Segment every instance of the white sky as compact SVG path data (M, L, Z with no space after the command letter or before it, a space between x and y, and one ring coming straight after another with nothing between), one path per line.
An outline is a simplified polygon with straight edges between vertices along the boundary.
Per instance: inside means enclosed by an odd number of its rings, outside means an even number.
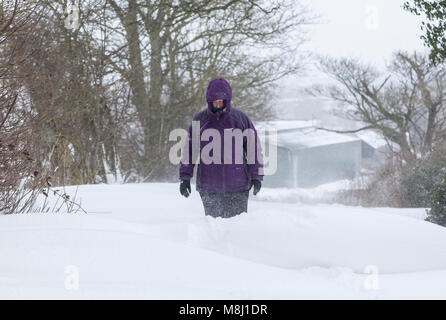
M399 49L411 51L416 50L426 50L420 38L419 18L402 9L403 0L301 0L311 8L316 14L320 15L320 23L311 26L308 36L309 41L300 48L315 53L336 56L354 56L359 57L365 62L372 63L381 68L391 58L392 52ZM303 97L296 89L323 81L324 77L312 68L311 60L308 66L309 70L306 75L290 77L282 80L281 85L284 98ZM292 117L303 118L298 111ZM304 118L309 118L307 114Z
M311 28L310 41L304 46L316 52L339 56L359 56L371 62L381 63L383 59L390 57L391 53L396 49L415 50L423 48L422 42L419 38L420 33L418 20L419 18L402 9L403 0L313 0L309 1L305 0L315 12L321 14L322 23Z

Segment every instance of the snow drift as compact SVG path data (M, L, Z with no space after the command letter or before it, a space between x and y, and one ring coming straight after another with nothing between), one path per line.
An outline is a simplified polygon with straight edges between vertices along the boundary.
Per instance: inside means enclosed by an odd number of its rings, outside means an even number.
M247 213L228 220L205 217L199 196L195 191L188 199L180 197L177 184L133 184L127 185L81 186L78 192L89 214L36 214L0 216L0 298L187 298L191 299L248 298L381 298L446 297L446 279L446 229L413 217L413 210L397 209L380 209L331 205L301 205L297 203L286 203L258 201L251 195ZM370 290L366 285L371 266L379 275L379 290ZM67 288L67 279L71 274L74 269L79 283L78 289Z

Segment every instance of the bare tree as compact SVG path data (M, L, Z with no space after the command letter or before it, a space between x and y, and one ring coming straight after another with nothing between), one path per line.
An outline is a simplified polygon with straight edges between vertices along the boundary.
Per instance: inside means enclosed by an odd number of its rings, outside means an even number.
M27 107L28 112L39 115L47 120L40 125L43 132L39 145L38 161L52 171L57 170L53 175L53 184L58 185L107 182L107 172L116 173L117 162L116 145L121 117L117 108L126 105L117 100L121 89L113 79L109 79L111 69L106 62L104 43L106 36L103 31L92 28L87 19L79 19L79 25L75 28L67 28L65 24L65 15L66 1L40 1L39 6L43 12L39 22L35 24L32 38L26 41L26 48L34 54L17 67L16 75L22 79L20 83L28 100ZM81 13L92 20L101 18L104 1L90 1L83 4ZM96 34L104 41L98 42L92 34ZM33 77L25 77L31 73Z
M316 86L309 90L313 94L330 98L341 105L340 109L343 115L348 119L360 122L363 126L354 130L331 130L338 132L357 132L368 129L372 129L380 133L386 140L393 153L403 162L410 163L422 155L431 150L444 141L446 132L446 103L445 99L446 79L446 70L445 65L431 66L428 59L425 55L417 53L396 52L385 73L352 58L321 58L319 65L322 71L335 80L336 84L325 86Z
M271 101L274 96L275 81L288 74L299 72L303 66L297 50L304 39L303 28L312 18L307 10L295 1L221 0L176 1L172 0L91 0L81 1L62 0L28 1L41 12L39 19L31 18L32 28L28 27L8 40L8 48L13 48L15 42L22 43L22 52L33 52L27 59L13 66L8 79L16 79L14 91L21 91L16 100L16 110L31 118L37 116L40 120L32 128L35 152L32 159L52 173L54 185L107 182L107 173L121 170L127 179L142 180L166 179L175 170L168 160L169 133L173 128L186 127L193 113L203 108L206 87L212 77L225 77L230 81L234 91L234 105L247 111L253 119L272 117ZM79 9L79 25L74 28L66 28L67 8L68 3L75 3Z
M43 187L42 173L35 159L34 139L32 129L36 119L26 114L18 104L21 97L20 85L15 73L15 69L28 58L30 54L25 48L25 42L18 39L20 34L24 34L31 29L32 22L38 20L39 14L35 3L18 0L2 2L0 8L0 213L23 212L30 208Z
M173 127L186 126L186 119L204 106L203 99L207 83L212 77L223 76L229 79L234 88L235 104L246 109L257 118L270 115L268 102L271 97L274 81L290 73L298 71L302 66L296 55L296 48L302 40L302 33L299 28L309 22L308 12L294 1L223 0L177 1L168 0L148 1L129 0L123 1L107 0L112 15L107 21L107 29L116 36L109 50L110 62L127 81L131 91L131 100L137 115L139 133L132 131L138 147L133 156L141 166L138 170L145 180L163 178L166 174L168 133ZM298 35L292 44L286 38L294 31ZM270 48L266 55L262 48Z

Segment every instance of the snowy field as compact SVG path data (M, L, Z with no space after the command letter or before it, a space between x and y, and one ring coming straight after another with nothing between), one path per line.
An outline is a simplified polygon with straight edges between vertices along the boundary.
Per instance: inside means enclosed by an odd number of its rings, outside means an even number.
M154 184L98 185L79 186L78 196L89 214L35 214L0 216L0 299L29 298L83 299L110 298L179 299L385 299L446 298L446 229L424 221L424 209L401 209L348 207L339 205L303 204L297 201L289 201L298 191L263 189L257 197L250 196L248 213L226 220L205 217L199 195L194 188L190 198L180 197L177 184ZM76 188L67 188L72 194Z

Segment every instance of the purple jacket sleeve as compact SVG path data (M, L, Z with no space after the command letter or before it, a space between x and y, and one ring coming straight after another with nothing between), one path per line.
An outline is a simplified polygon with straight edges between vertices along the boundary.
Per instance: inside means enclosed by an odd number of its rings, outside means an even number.
M255 143L255 159L254 163L250 164L248 164L249 171L251 178L252 179L256 179L262 181L263 179L264 174L263 169L264 171L263 152L261 146L261 142L258 136L257 130L255 128L251 120L248 117L248 128L254 131Z
M183 152L182 159L180 162L180 169L179 173L180 177L180 180L189 180L192 178L195 164L193 163L192 156L192 124L190 124L188 132L188 136L185 142L185 144L183 148Z

